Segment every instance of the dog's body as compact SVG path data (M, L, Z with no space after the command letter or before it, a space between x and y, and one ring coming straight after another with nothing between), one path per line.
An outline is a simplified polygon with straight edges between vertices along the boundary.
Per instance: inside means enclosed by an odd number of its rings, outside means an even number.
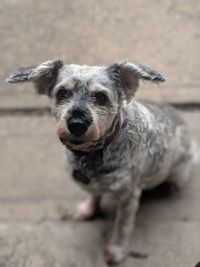
M134 95L137 87L139 78L157 82L164 81L163 77L157 73L145 67L128 62L115 64L109 67L94 67L71 65L65 66L59 61L49 61L35 67L20 69L10 76L9 82L33 81L38 91L53 97L53 112L58 122L57 129L60 140L67 148L67 163L73 177L83 188L90 192L92 197L80 207L76 218L87 219L94 215L104 194L111 194L118 202L118 209L114 227L106 251L107 262L119 262L127 255L130 238L133 228L140 197L143 190L155 187L164 181L169 180L179 186L190 176L193 158L191 142L186 126L172 107L151 102L131 100L130 96Z
M67 150L67 161L70 163L68 167L71 171L72 176L87 190L96 195L100 195L106 193L118 193L123 191L128 192L132 183L136 183L142 190L152 188L160 184L168 178L173 178L177 168L183 164L183 173L181 173L180 182L181 184L186 168L185 164L192 158L190 147L190 140L187 129L183 121L177 114L173 108L167 105L160 105L156 103L145 101L137 101L133 100L126 106L126 116L117 134L109 145L93 151L85 153Z

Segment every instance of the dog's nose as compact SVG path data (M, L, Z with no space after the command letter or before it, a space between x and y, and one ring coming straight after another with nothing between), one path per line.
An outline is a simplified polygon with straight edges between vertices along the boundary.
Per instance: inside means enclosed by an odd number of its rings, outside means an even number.
M88 128L88 124L81 119L79 118L73 118L69 120L68 119L67 126L68 128L71 133L72 134L76 137L80 137L81 136L86 132Z
M87 130L92 122L92 118L90 113L89 110L81 108L82 107L74 107L68 114L69 116L67 120L67 126L71 134L75 137L80 137L84 134L85 134Z

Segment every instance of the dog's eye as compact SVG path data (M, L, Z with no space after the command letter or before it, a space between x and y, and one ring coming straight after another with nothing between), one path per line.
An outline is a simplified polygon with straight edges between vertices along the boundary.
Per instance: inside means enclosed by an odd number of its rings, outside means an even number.
M64 88L61 89L57 92L56 97L57 102L58 102L69 99L72 95L72 94L71 90L68 90Z
M94 94L95 102L99 105L104 105L108 102L108 98L106 94L102 92L98 92Z

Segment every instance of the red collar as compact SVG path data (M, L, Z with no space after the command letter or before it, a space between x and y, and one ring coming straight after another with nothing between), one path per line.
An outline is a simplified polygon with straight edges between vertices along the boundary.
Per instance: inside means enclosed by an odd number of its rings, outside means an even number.
M104 147L107 147L114 139L121 128L123 124L121 116L120 116L117 121L115 125L114 129L110 135L109 135L105 141Z

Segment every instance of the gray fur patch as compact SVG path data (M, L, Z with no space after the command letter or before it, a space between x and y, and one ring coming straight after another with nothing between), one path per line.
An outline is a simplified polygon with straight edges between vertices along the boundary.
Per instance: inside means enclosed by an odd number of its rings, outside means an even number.
M32 79L32 77L34 70L37 66L34 66L30 67L22 67L18 69L9 76L10 77L6 79L6 82L12 83L23 82L31 81Z
M121 92L121 94L123 90L124 92L128 98L132 96L133 96L136 91L139 84L139 79L142 79L147 80L153 82L164 82L166 79L157 72L147 67L129 62L123 62L121 63L117 63L110 66L107 70L110 77L114 82L116 88L118 92Z
M20 68L13 72L10 76L6 81L10 83L26 82L31 81L35 84L36 89L39 94L46 94L50 95L51 91L53 88L56 82L58 74L59 69L63 66L63 62L59 60L51 60L53 61L48 61L41 64L37 66L27 67Z

